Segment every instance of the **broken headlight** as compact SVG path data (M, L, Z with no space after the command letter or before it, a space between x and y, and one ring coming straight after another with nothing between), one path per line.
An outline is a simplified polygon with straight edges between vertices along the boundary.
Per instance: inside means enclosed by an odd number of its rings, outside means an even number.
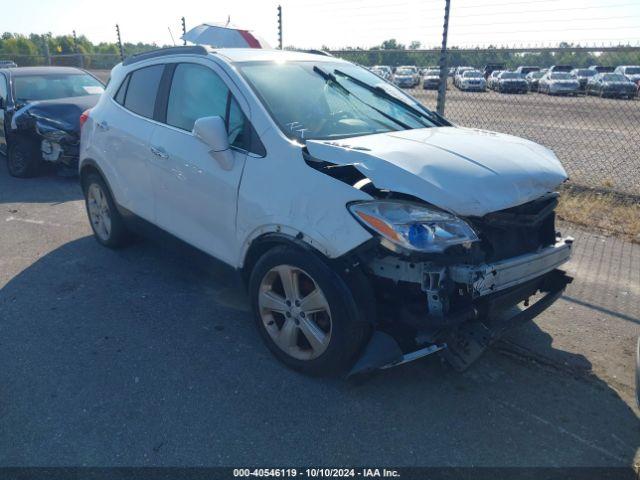
M395 251L399 246L412 251L431 253L438 253L453 245L468 244L478 240L477 235L469 225L461 219L451 214L408 202L392 201L370 201L350 204L348 207L351 213L366 227L378 233L384 240L391 242L384 245Z

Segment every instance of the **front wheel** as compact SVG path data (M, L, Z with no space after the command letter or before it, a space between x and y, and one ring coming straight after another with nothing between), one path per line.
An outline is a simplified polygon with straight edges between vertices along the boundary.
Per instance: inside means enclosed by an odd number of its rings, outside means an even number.
M7 159L7 167L10 175L20 178L27 178L36 176L39 172L42 164L38 147L36 143L25 138L15 137L8 140Z
M253 269L248 286L257 328L270 351L287 366L309 375L328 375L346 371L369 336L369 324L364 321L350 289L342 278L316 254L292 247L283 246L271 249L261 257Z

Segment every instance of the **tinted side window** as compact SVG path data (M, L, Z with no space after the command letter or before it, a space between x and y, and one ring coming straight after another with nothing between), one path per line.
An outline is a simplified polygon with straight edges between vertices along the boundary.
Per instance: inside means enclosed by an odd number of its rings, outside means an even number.
M249 149L247 135L248 135L246 117L233 97L230 97L229 112L228 114L227 127L228 136L230 145L247 150Z
M137 70L131 73L126 92L124 107L144 117L152 118L154 112L155 102L159 84L163 73L164 65L155 65Z
M225 119L226 115L229 90L219 76L209 69L203 66L195 64L179 64L175 69L168 101L166 122L171 125L184 130L191 131L196 120L203 117L212 116L219 116Z
M114 98L117 103L124 106L125 95L130 78L130 75L127 75L124 81L123 81Z
M0 74L0 97L1 99L6 100L8 91L7 88L7 83L6 78L4 75Z
M240 107L223 81L215 72L201 65L184 63L176 66L171 85L167 106L166 123L173 126L187 131L191 131L197 119L209 116L219 116L225 120L230 145L261 155L265 154L264 148Z

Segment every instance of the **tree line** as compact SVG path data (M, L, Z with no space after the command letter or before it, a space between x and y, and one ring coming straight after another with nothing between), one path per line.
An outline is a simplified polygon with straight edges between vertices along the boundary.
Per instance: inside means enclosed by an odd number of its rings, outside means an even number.
M95 44L82 35L75 38L71 35L34 34L26 35L4 32L0 38L0 59L14 60L19 66L40 65L46 64L48 53L54 65L70 65L77 66L78 58L56 57L60 55L66 55L73 54L82 55L83 67L96 69L111 68L120 61L120 52L116 42L103 42ZM154 43L123 43L124 57L161 47Z
M0 38L0 59L10 59L21 65L42 65L47 63L47 51L52 59L52 63L58 65L77 65L78 58L57 57L57 55L82 54L82 64L85 68L108 69L120 61L120 52L115 42L103 42L94 44L84 36L41 34L22 35L6 32ZM515 68L520 65L535 65L544 67L556 64L569 64L578 67L584 67L595 64L615 66L625 64L640 65L640 49L629 51L590 52L578 51L574 49L577 45L562 42L554 52L513 53L502 50L498 47L490 47L469 51L451 47L448 51L448 66L470 66L481 67L489 63L502 63L508 68ZM413 41L407 46L394 39L389 39L376 46L367 49L348 47L340 51L340 56L348 60L367 66L378 64L396 66L401 65L436 66L439 62L439 52L418 52L422 46L420 41ZM161 47L154 43L123 43L124 55L127 56ZM329 47L323 46L322 50L331 51Z

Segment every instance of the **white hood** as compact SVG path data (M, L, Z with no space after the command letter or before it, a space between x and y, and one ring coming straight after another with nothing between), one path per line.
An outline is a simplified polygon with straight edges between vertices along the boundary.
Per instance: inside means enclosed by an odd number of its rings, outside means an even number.
M313 157L336 164L352 164L379 188L412 195L450 212L464 216L481 216L528 202L556 189L568 176L553 151L531 141L499 133L455 127L437 127L363 136L336 141L307 140L307 148Z

